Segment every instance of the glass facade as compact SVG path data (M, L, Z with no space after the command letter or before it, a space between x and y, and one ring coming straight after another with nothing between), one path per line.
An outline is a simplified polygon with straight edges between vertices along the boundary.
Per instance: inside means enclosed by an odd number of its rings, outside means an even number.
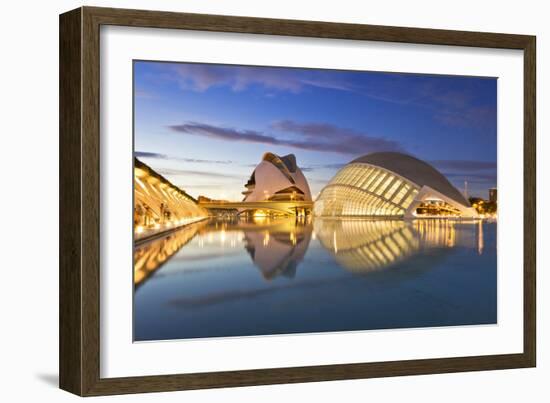
M352 163L342 168L322 191L315 203L314 214L318 216L403 216L408 207L412 203L419 191L418 187L387 170L362 163Z

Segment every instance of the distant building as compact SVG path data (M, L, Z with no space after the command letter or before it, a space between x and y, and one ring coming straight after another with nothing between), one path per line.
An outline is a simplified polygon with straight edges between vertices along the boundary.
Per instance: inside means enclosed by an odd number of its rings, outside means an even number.
M429 164L409 155L395 152L378 152L355 159L341 169L323 189L314 204L314 216L369 216L402 217L409 218L427 216L449 216L476 217L477 213L463 195L448 181L446 177Z
M270 201L286 201L290 200L305 201L310 201L312 200L309 186L305 177L296 162L296 157L292 154L281 157L267 151L263 156L262 160L254 170L248 181L245 185L246 189L243 193L245 202Z
M497 202L497 188L490 188L489 191L489 201L492 202Z

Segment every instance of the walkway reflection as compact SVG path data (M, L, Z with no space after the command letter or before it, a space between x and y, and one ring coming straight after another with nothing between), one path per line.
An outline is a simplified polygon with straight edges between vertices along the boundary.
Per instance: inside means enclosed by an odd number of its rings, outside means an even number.
M154 272L160 268L163 264L184 246L193 239L200 229L207 225L207 221L202 221L188 225L183 228L176 231L167 236L149 241L139 245L134 248L134 283L137 287Z
M332 254L339 265L351 271L362 273L385 269L411 258L421 250L432 248L475 247L481 255L483 248L483 236L482 225L477 222L461 222L449 220L417 220L410 222L399 220L359 220L355 219L343 220L322 219L314 221L314 230L321 244Z

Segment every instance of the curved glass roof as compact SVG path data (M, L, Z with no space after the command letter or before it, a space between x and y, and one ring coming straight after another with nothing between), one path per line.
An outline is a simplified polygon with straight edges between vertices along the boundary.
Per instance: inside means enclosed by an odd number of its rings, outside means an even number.
M364 163L380 167L393 172L403 177L420 186L426 185L465 206L470 208L470 205L464 197L448 180L445 176L428 163L406 154L395 152L379 152L366 155L358 158L350 162L350 164L357 163Z

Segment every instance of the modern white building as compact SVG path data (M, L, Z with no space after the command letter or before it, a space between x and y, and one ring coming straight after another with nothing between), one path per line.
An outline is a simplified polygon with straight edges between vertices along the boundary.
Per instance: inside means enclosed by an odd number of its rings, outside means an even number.
M395 152L378 152L355 159L343 167L322 190L314 205L314 215L323 217L340 216L373 216L414 218L415 217L475 217L479 215L461 193L448 181L446 177L429 164L409 155Z
M254 170L249 180L245 185L246 189L243 193L245 202L270 201L287 201L291 200L302 201L310 201L312 200L309 186L305 177L296 162L296 157L292 154L281 157L267 151L263 156L262 160Z

